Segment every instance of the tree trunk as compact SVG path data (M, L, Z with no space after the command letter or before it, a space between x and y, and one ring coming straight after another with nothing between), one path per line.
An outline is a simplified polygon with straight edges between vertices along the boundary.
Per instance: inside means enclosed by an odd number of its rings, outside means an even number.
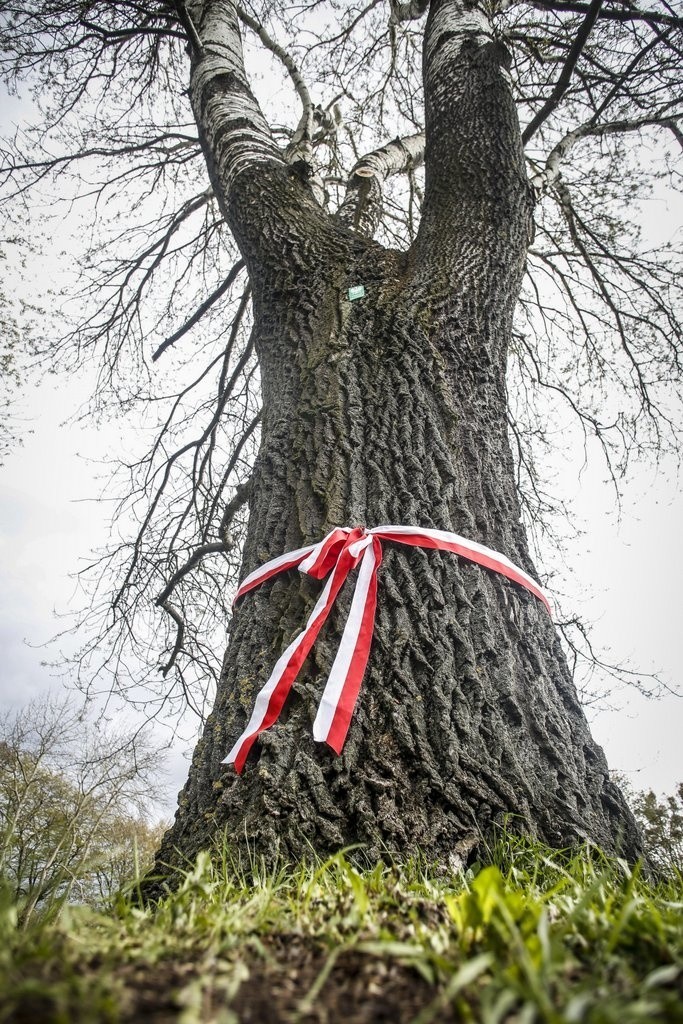
M334 526L406 524L454 531L497 550L534 576L521 519L507 429L505 374L513 311L524 267L531 209L516 113L504 74L505 51L473 28L471 11L448 1L432 3L425 36L426 205L416 244L407 253L390 252L322 213L283 164L263 159L237 173L223 191L225 212L248 264L254 288L255 343L261 366L263 397L262 443L254 475L243 574L289 550L318 541ZM246 724L256 694L283 650L303 626L322 585L292 570L243 597L235 612L215 707L196 751L174 825L164 840L159 862L174 860L174 848L190 857L224 827L231 842L294 857L360 843L372 859L388 854L401 859L417 851L445 863L469 855L494 828L512 815L512 825L558 847L585 839L635 858L641 850L637 828L587 727L552 621L539 600L497 574L444 553L386 544L379 574L378 609L370 659L346 745L339 758L311 737L316 708L345 621L352 585L347 583L275 726L260 738L241 777L220 763ZM222 173L212 131L198 112L214 186L221 190ZM362 283L365 297L351 302L347 289ZM457 32L448 16L457 7Z

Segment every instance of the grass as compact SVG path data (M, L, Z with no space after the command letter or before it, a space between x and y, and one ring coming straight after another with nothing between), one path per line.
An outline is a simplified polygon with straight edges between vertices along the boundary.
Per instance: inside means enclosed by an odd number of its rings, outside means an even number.
M380 864L362 871L344 851L324 862L270 869L255 859L248 865L235 860L226 845L199 856L177 891L153 908L141 910L132 898L122 895L107 914L66 907L53 919L19 930L14 906L0 905L0 1021L76 1024L139 1021L214 1024L375 1022L425 1024L464 1020L480 1024L627 1024L683 1021L683 878L651 883L634 870L591 849L562 853L507 836L492 852L490 862L457 875L445 875L416 859L399 868Z

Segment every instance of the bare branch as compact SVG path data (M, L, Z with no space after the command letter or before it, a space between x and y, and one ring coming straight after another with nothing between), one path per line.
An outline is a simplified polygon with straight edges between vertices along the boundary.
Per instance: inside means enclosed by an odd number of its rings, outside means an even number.
M557 81L552 91L541 108L534 116L522 135L522 140L525 145L539 128L557 107L568 87L574 70L590 33L597 19L603 4L603 0L592 0L567 56Z
M425 135L421 132L407 138L394 140L383 147L368 154L357 161L349 177L345 196L337 214L340 221L358 233L372 237L379 223L382 213L382 192L383 184L389 176L409 172L420 166L424 159Z
M227 548L233 546L232 540L229 532L231 524L237 513L248 501L251 494L252 486L252 478L250 477L245 483L237 485L234 496L226 505L220 524L218 532Z
M201 59L204 55L204 49L191 16L188 11L186 3L182 0L176 0L174 5L181 23L186 33L191 48L197 57Z
M660 12L648 10L644 11L628 4L617 7L603 7L599 14L600 20L610 20L620 22L641 22L666 25L679 28L683 27L683 19L673 14L664 14ZM570 11L581 13L588 13L593 5L579 0L528 0L531 6L544 10L559 12Z
M198 323L206 312L228 291L240 272L245 268L244 260L239 260L233 267L227 277L215 291L211 293L186 322L172 335L165 340L155 351L152 356L152 360L156 361L166 350L182 337Z
M186 629L186 622L178 607L171 603L169 599L178 584L186 576L209 554L227 554L235 545L229 534L229 527L236 514L244 505L248 499L251 487L249 482L237 486L235 494L226 507L220 525L219 532L222 537L221 541L200 545L194 550L188 559L173 575L156 599L156 605L166 611L176 624L177 628L175 643L169 661L161 668L164 679L175 664L182 647Z
M391 0L391 7L390 24L397 24L405 21L416 20L420 18L427 10L429 6L429 0L409 0L409 2L400 2L400 0Z
M544 170L531 177L532 183L537 190L542 191L547 190L559 177L562 165L579 140L591 136L600 136L638 131L644 128L660 126L676 133L677 123L683 117L682 113L674 115L660 115L656 114L630 120L615 121L601 124L588 123L569 132L553 149L547 158Z
M663 125L671 132L683 151L683 133L679 127L678 124L670 120L663 122Z
M235 4L226 0L195 0L186 7L197 27L204 53L193 61L190 94L196 119L212 157L210 167L217 194L225 199L235 179L246 167L264 163L283 165L283 156L273 139L271 130L252 92L245 73L241 40Z
M312 142L314 122L313 118L314 106L307 86L292 56L270 36L264 27L244 10L240 5L236 3L235 8L241 21L249 27L258 37L267 49L279 59L288 72L302 105L302 114L298 125L287 151L287 159L293 163L300 159L312 166Z
M173 620L177 626L177 631L174 646L168 661L165 665L161 666L162 677L165 678L173 667L179 654L182 649L186 626L184 618L178 608L169 601L166 601L159 604Z
M173 575L162 592L156 597L156 605L162 607L177 585L204 557L210 554L225 553L230 550L233 545L224 541L220 541L202 545L194 550L189 558Z

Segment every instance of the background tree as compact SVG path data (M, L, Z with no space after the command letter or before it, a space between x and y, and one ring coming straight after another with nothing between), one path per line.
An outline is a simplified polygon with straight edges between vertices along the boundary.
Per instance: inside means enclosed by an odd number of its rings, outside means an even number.
M634 811L643 832L644 841L651 852L650 856L653 863L663 872L670 873L673 869L683 873L683 784L679 784L674 794L660 798L651 790L637 794L634 803Z
M308 737L319 681L329 667L344 610L333 616L280 725L265 737L241 781L218 765L245 721L256 690L314 601L310 584L289 576L248 597L230 619L224 581L236 579L244 539L244 569L320 537L334 524L414 523L452 529L490 545L533 572L521 517L541 529L553 504L534 468L534 446L550 440L547 417L569 410L617 480L631 456L677 445L671 386L680 376L677 255L646 252L631 205L650 188L650 164L635 156L632 141L661 145L671 185L679 184L673 159L680 144L680 16L667 5L543 2L465 6L457 0L362 5L204 2L184 4L5 3L4 71L10 84L30 75L41 110L40 129L21 128L6 157L15 197L81 170L95 220L110 206L114 229L83 261L83 283L92 299L49 356L66 366L84 358L99 369L95 407L138 408L153 439L145 454L120 466L129 484L117 515L138 522L133 538L115 544L97 565L92 632L80 662L91 679L109 673L116 686L154 714L189 705L203 716L207 679L222 664L217 695L167 847L193 852L223 823L270 849L277 838L292 852L356 841L399 853L420 844L433 857L471 849L492 823L510 812L551 844L583 837L633 853L639 848L632 820L585 725L557 635L536 600L450 556L387 550L371 664L345 754L335 761ZM296 102L266 120L269 85L245 68L239 21L252 48L289 78ZM151 594L169 622L163 666L140 672L153 626ZM227 656L217 660L215 621L231 625ZM365 300L350 303L348 287L364 284Z
M623 791L633 811L642 833L644 845L648 859L658 872L664 876L671 875L675 872L683 873L683 783L679 783L672 795L658 795L652 790L635 790L626 779L618 778L618 784Z
M2 347L0 351L0 371L3 393L0 399L0 459L4 460L7 453L11 448L13 440L13 434L10 417L10 412L12 393L18 381L18 374L15 362L15 350L18 334L16 326L12 317L7 297L4 291L0 291L0 328L2 328Z
M68 900L94 904L110 897L135 875L136 858L141 870L149 865L163 829L149 822L150 802L158 785L158 754L143 741L96 730L75 705L67 700L41 700L5 716L0 725L0 881L19 908L20 923L25 926L36 912L46 912Z
M26 249L31 249L24 240L12 235L0 238L0 265L3 269L0 288L0 467L4 462L7 456L21 441L23 430L17 407L17 403L26 369L26 351L29 346L33 311L29 303L22 301L17 293L17 280L21 275L26 255Z

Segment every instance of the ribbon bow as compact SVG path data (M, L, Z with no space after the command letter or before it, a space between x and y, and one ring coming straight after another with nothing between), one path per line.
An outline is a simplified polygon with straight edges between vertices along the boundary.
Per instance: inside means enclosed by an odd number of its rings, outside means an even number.
M247 576L237 591L234 601L274 576L295 567L316 579L328 578L304 628L281 655L267 681L258 694L251 717L244 731L222 763L234 764L237 772L241 774L250 749L259 735L277 720L290 690L348 575L361 562L350 610L337 653L321 698L313 728L314 740L328 744L339 755L343 747L369 656L375 617L377 593L377 571L382 559L382 540L451 552L505 576L534 594L550 612L549 602L541 587L521 569L500 553L448 531L406 526L382 526L373 529L336 527L317 544L292 551L269 561Z

